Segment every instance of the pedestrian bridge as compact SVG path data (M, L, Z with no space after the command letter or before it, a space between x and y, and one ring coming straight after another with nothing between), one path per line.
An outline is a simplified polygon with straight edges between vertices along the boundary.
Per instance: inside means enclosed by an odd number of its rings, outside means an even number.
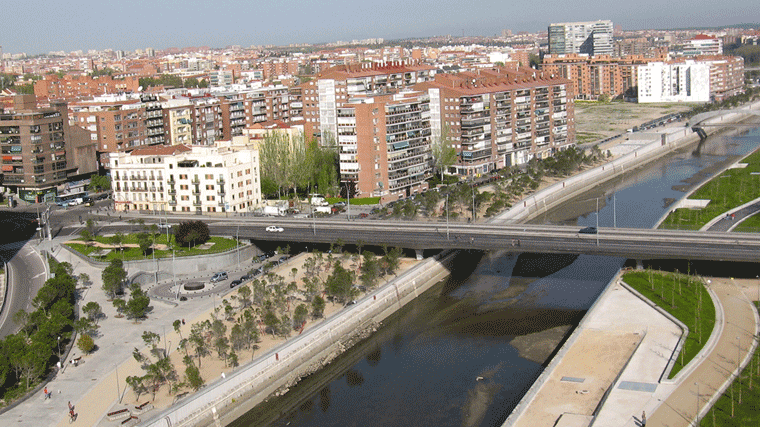
M710 111L698 114L692 117L686 125L690 126L694 132L698 133L701 139L705 139L707 135L703 128L714 126L718 127L737 126L757 126L757 123L749 123L745 124L741 123L734 123L728 124L721 121L717 122L707 122L708 120L731 113L760 116L760 110L740 109L724 109L722 110Z

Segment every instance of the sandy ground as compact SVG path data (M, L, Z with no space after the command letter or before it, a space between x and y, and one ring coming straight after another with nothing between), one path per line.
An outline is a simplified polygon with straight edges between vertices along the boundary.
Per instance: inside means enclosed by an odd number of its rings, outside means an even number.
M226 299L236 309L233 316L239 316L243 311L238 303L231 297L238 294L240 286L219 299L220 303L195 319L185 319L186 323L180 329L182 336L186 338L190 333L192 324L208 320L213 321L216 310L220 309L216 316L223 319L222 304L221 300ZM264 353L285 341L288 338L274 337L263 332L264 324L260 326L260 341L254 347L254 351L242 350L237 354L240 365L244 365L258 355ZM225 365L225 361L217 356L213 348L210 354L202 358L200 372L203 379L208 382L232 371L232 367ZM313 255L304 253L291 258L284 264L275 268L274 272L284 277L287 284L294 280L291 272L294 267L298 270L295 279L299 286L299 291L304 289L302 279L305 275L304 262ZM140 396L139 403L151 400L155 408L164 408L172 405L178 393L191 392L190 388L184 388L172 393L168 385L162 385L153 400L149 394ZM308 316L304 331L321 322L343 308L342 304L328 302L325 307L323 318L315 320ZM184 371L185 367L182 360L185 355L185 351L175 347L169 356L180 378L184 380ZM357 256L344 256L336 255L333 259L340 260L343 267L358 272ZM401 274L419 262L413 259L403 258L400 263L400 267L396 274ZM138 403L137 397L130 387L124 398L123 404L133 404ZM324 281L331 270L327 266L326 255L318 276ZM292 319L293 312L296 306L301 303L307 304L302 300L293 300L290 305L289 315ZM234 323L223 318L228 335ZM179 342L179 336L170 336L166 338L171 342ZM379 282L379 286L396 276L389 276ZM299 335L299 331L292 331L291 337ZM143 354L148 355L147 349L142 349ZM198 364L198 359L194 356L194 362ZM189 354L193 355L192 351L188 349ZM242 286L251 286L247 284Z
M630 128L668 114L692 110L693 104L673 103L661 103L645 104L614 102L607 103L575 102L575 111L576 140L579 144L605 138L625 131Z
M590 416L632 353L641 338L640 334L587 329L581 332L577 340L562 359L554 371L541 388L553 391L539 394L514 425L518 426L553 426L561 414L568 413ZM562 381L562 377L569 377L583 382Z

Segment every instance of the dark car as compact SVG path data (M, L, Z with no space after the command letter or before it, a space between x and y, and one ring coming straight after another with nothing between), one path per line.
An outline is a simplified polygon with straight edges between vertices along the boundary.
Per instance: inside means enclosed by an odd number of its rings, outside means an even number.
M590 226L589 227L585 227L581 229L580 229L579 233L584 234L597 234L598 231L596 227Z
M241 279L236 279L230 282L230 288L234 288L234 287L239 285L244 281Z

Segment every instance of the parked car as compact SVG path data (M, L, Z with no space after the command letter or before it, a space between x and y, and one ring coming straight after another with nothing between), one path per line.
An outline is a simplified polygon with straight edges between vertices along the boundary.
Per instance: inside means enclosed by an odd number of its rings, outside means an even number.
M352 305L356 304L356 300L351 300L347 302L346 302L344 306L346 307Z
M212 283L216 283L227 279L228 277L226 272L219 272L217 273L216 273L212 276L211 281Z
M584 234L597 234L598 231L596 227L590 226L589 227L585 227L579 230L579 233Z
M243 282L242 279L236 279L230 282L230 288L234 288L234 287L239 285Z
M342 201L335 203L334 206L339 207L341 207L346 206L346 202Z
M266 231L269 232L283 232L284 230L284 228L277 226L272 225L267 227L266 226Z
M368 218L369 216L369 214L365 212L359 214L359 218L363 219L364 218Z

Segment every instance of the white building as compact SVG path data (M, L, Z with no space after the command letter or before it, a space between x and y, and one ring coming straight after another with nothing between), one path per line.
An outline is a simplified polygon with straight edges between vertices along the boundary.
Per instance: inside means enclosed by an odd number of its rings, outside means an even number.
M710 66L705 63L687 60L679 63L654 62L638 66L638 103L671 102L710 102Z
M259 153L246 144L247 137L240 137L246 141L218 142L213 146L190 146L182 145L146 147L135 150L130 153L110 153L110 163L115 210L159 211L198 213L252 212L261 202Z
M723 51L722 40L716 37L702 34L700 34L689 40L684 44L683 53L685 55L722 55Z
M548 29L549 41L549 52L552 54L572 54L585 53L591 55L612 55L614 50L613 37L613 23L609 20L598 20L600 21L581 22L551 23Z

